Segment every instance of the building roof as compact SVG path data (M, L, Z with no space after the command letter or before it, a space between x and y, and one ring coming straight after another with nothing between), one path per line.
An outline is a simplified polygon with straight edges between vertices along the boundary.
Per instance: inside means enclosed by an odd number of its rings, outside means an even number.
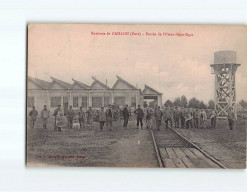
M50 78L54 81L52 82L55 82L59 84L59 85L67 89L71 89L72 88L72 84L59 80L53 77Z
M145 84L145 87L143 91L141 92L144 92L146 88L147 89L148 89L156 94L162 95L163 94L157 91L151 87Z
M93 84L96 83L97 83L103 87L103 88L110 89L110 87L109 87L97 79L95 78L97 77L92 77L92 78L94 81L91 86L91 88Z
M74 79L71 80L73 80L75 84L79 85L79 86L84 89L88 89L91 87L81 82Z
M51 83L51 82L46 81L39 79L31 77L28 77L28 80L32 81L33 83L44 89L49 89L49 87Z
M121 81L131 88L137 90L139 90L137 88L129 83L128 82L117 75L116 74L117 79L118 79L112 88L114 89L118 81Z

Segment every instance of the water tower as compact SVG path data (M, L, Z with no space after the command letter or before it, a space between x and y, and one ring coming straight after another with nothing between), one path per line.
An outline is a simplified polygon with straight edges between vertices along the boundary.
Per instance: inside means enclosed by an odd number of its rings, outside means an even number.
M214 53L214 64L211 64L212 70L212 74L215 74L215 90L214 88L215 94L215 108L218 114L218 118L226 118L229 107L232 107L236 116L236 111L235 107L236 101L236 90L235 79L235 75L237 68L241 65L236 63L236 52L234 51L218 51Z

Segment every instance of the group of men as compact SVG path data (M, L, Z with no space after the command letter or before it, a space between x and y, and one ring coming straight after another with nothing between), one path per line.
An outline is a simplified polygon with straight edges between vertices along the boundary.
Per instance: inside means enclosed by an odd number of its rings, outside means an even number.
M160 127L163 119L166 128L168 128L169 122L171 127L173 127L173 122L175 127L176 128L187 128L185 129L194 128L204 128L205 130L206 126L207 114L204 109L194 108L174 107L173 109L168 106L166 106L161 110L159 106L155 108L154 115L155 120L156 124L156 130L160 130ZM229 110L227 118L228 118L229 126L230 130L232 130L234 126L235 120L234 116L235 116L232 106L231 108L230 106ZM211 124L211 128L216 129L217 114L215 110L212 110L209 115L210 120ZM149 124L150 118L151 118L148 113L150 113L150 109L148 107L147 110L147 124Z
M168 106L166 106L161 110L160 106L156 106L154 110L148 107L144 110L138 104L138 108L133 113L136 114L136 125L138 130L140 125L143 130L143 119L145 116L146 125L147 129L155 129L159 131L163 121L167 129L169 124L172 128L174 123L175 128L206 128L207 113L202 109L195 108L174 107L173 109ZM92 130L94 117L94 112L91 107L85 112L81 106L77 114L73 109L71 105L65 114L67 118L68 124L68 129L72 129L73 125L73 121L76 116L79 121L80 128L84 130L87 122ZM106 110L102 107L98 114L99 114L99 125L100 131L103 131L105 123L108 131L112 131L112 125L114 113L115 111L110 104ZM54 131L62 131L63 123L62 116L61 105L58 105L53 114L55 122L54 123ZM48 110L46 105L44 105L44 108L41 112L41 117L44 129L47 129L48 118L50 117L50 111ZM130 110L126 104L122 111L123 121L123 126L126 130L127 128L130 114ZM38 115L38 111L33 107L29 114L31 118L31 128L33 128L36 121ZM234 113L232 108L229 108L228 118L230 130L232 130L234 125ZM211 128L216 128L216 120L217 114L215 110L212 110L209 116L211 123Z

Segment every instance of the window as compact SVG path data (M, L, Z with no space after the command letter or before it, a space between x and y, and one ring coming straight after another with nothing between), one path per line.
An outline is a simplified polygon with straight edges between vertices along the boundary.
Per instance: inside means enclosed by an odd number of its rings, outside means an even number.
M73 107L78 107L78 97L73 97Z
M110 97L104 97L104 107L107 107L110 103Z
M136 107L136 97L131 97L131 107Z
M56 106L61 105L61 97L51 97L50 101L51 99L50 104L50 106L53 107L58 107Z
M81 106L83 107L87 107L87 97L85 96L83 97L82 98L82 102Z
M92 107L97 107L98 108L102 106L102 97L92 97Z
M33 96L31 97L27 97L27 107L33 107L34 105L34 97Z
M114 104L120 106L124 106L125 104L125 97L123 96L118 96L120 97L115 97L114 100Z

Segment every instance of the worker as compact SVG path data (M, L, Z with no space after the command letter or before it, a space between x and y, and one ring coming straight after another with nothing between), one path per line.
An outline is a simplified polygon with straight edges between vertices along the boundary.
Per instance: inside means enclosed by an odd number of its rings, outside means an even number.
M234 119L235 114L234 116L234 112L231 106L229 109L227 119L228 117L229 126L230 130L234 130L233 129L235 121L234 122L235 117Z
M101 111L99 113L99 119L100 127L100 131L103 131L104 126L106 119L106 115L104 111L104 107L101 107Z
M211 127L212 128L216 128L216 111L214 110L210 113Z
M144 115L144 113L139 104L138 107L134 112L136 114L137 118L137 129L139 129L139 122L141 125L141 130L143 126L143 122L142 122Z
M197 107L194 112L194 117L193 115L194 122L194 126L195 128L199 128L199 123L200 115L200 111Z
M84 111L82 106L81 108L80 106L80 109L78 113L78 116L80 125L80 129L83 129L81 128L85 129L86 116Z
M35 128L34 127L36 121L37 115L38 117L38 112L35 108L34 105L32 109L29 114L29 115L31 119L31 128Z
M180 114L181 128L185 128L185 108L183 107L181 107Z
M192 121L193 117L190 109L188 108L187 107L185 114L185 121L186 129L192 128Z
M129 117L129 111L128 106L126 103L125 107L122 112L123 117L124 121L123 126L126 130L127 128Z
M177 106L175 106L175 108L173 112L173 117L175 125L175 128L179 128L179 117L180 113Z
M163 116L165 121L166 127L167 129L168 127L168 123L170 122L171 129L173 125L172 124L172 118L173 114L170 107L168 106L169 107L165 107L164 111L163 115L164 114Z
M206 123L207 115L205 111L205 110L202 109L201 112L200 116L201 122L201 127L205 129L206 127Z
M105 113L106 117L106 121L107 129L108 131L112 131L112 124L113 120L114 112L110 104L108 107L109 108L107 108Z
M72 106L69 106L71 107L67 110L67 114L66 117L67 115L68 125L68 129L72 129L73 123L74 113L74 109L73 111Z
M156 130L159 131L160 131L161 122L163 114L161 110L160 111L160 106L158 106L157 110L155 112L156 126Z
M90 127L91 130L93 126L93 121L94 113L91 107L89 107L89 108L86 112L87 116L87 120Z
M41 112L41 117L43 125L43 129L47 129L48 119L50 115L50 111L48 110L46 105L44 105L44 108Z
M152 121L151 114L152 116L151 109L149 107L149 105L146 110L146 127L147 129L151 129L152 125Z
M58 125L57 127L58 121L57 120L59 116L60 118L59 113L61 110L61 105L58 105L56 109L55 109L53 114L55 122L54 123L54 131L58 131ZM61 130L59 127L60 131L61 131Z

